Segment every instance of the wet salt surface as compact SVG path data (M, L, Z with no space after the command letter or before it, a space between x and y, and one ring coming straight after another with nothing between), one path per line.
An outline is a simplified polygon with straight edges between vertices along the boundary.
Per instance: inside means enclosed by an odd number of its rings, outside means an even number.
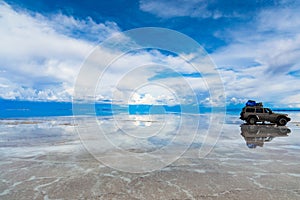
M120 149L139 154L156 151L171 143L176 135L179 125L184 127L182 134L193 134L193 129L193 118L201 117L201 124L191 144L190 137L179 135L174 145L164 154L159 155L161 159L171 156L177 156L178 160L158 170L142 173L128 173L105 166L87 151L77 133L78 123L83 122L88 123L93 119L82 118L76 121L69 117L10 120L0 120L0 199L146 199L290 199L300 199L300 157L299 153L300 141L300 116L296 113L291 113L292 120L284 130L268 125L258 125L250 128L246 125L241 127L242 122L234 115L227 116L220 136L216 144L211 140L214 147L205 158L199 158L200 147L205 143L205 137L210 115L192 116L182 124L179 115L173 115L166 118L159 116L134 116L114 118L108 117L98 117L97 122L105 131L107 137ZM112 159L120 160L122 156L119 151L103 144L96 153L113 155ZM184 145L191 146L182 156L179 156ZM136 165L132 160L128 160L127 165Z

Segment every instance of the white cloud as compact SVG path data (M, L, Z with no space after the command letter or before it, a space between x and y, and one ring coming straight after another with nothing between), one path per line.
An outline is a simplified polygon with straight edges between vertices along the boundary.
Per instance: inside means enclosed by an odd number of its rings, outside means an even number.
M290 34L292 32L297 32L300 25L300 21L295 19L300 17L299 9L299 5L300 4L288 7L280 7L271 9L263 10L258 16L258 31L270 31L270 30L278 32Z
M95 45L95 41L103 40L115 33L119 33L118 27L114 22L96 23L92 19L80 20L60 14L47 16L36 13L29 13L25 11L17 11L5 3L0 3L0 38L0 97L8 99L43 100L70 101L73 94L74 84L81 66ZM201 73L210 75L206 81L213 83L213 70L207 66L207 57L201 54L200 58L193 54L179 55L181 56L167 55L157 50L142 50L135 52L131 52L120 57L111 64L103 75L95 94L84 98L103 100L111 100L122 103L128 103L133 92L137 90L141 98L135 99L135 103L166 104L172 105L180 103L195 103L195 99L190 96L198 96L193 92L204 93L203 98L207 98L207 86L203 77L189 77L189 75L198 71L189 64L200 59ZM122 49L124 43L132 41L120 34L119 41L114 44L120 44L111 49L103 48L100 52L96 52L95 56L87 61L92 66L80 83L82 87L83 94L90 94L91 77L100 76L99 66L105 61L115 58L119 55L118 48ZM143 84L148 84L152 77L152 83L160 85L161 89L138 89ZM168 88L168 91L161 88Z
M172 1L150 0L141 0L140 3L140 9L146 12L149 12L154 14L160 17L165 18L179 17L188 16L193 17L208 18L212 17L213 18L218 18L222 17L222 13L219 11L215 9L216 10L209 10L208 7L208 1L202 0L178 0Z
M103 99L111 99L115 102L137 104L166 104L170 105L187 103L190 101L195 101L188 97L192 95L197 96L196 92L207 93L207 86L205 82L206 80L201 77L190 77L187 75L199 72L189 63L178 56L166 55L156 50L152 51L141 50L141 51L124 55L121 57L117 57L121 52L111 52L111 56L105 56L110 59L117 58L106 70L99 81L96 90L96 94L101 94ZM89 83L88 77L96 73L89 70L91 74L82 80L82 85ZM213 71L205 67L203 70L203 74ZM97 66L105 59L100 58ZM99 58L104 54L99 52L99 56L94 56ZM132 97L138 94L138 99ZM184 76L181 74L187 74Z
M150 94L147 93L143 95L137 94L139 93L134 93L131 98L129 104L144 104L144 105L146 104L151 105L156 104L156 98L155 98Z
M280 8L264 10L255 18L255 21L237 29L228 31L226 35L232 42L227 46L223 47L212 54L213 59L219 68L223 78L227 95L229 99L233 97L237 99L256 99L260 101L270 102L282 106L287 106L294 102L294 105L299 105L299 100L294 95L300 93L300 82L299 77L292 75L290 72L300 70L300 51L299 47L300 43L300 29L298 8ZM292 101L287 99L293 99Z
M86 20L79 20L61 14L49 16L44 16L37 13L29 13L25 11L17 11L7 4L1 1L0 6L0 67L0 97L12 99L47 100L70 101L72 95L74 82L81 65L85 58L92 49L95 42L100 41L118 31L118 27L115 23L111 22L102 23L98 24L88 17Z
M96 23L92 18L88 17L84 20L80 19L76 19L72 16L66 16L62 14L56 14L58 15L54 15L50 16L48 20L52 27L55 27L55 30L65 35L71 36L73 38L88 40L92 41L93 42L98 42L102 41L108 37L120 31L119 27L118 26L115 22L107 21L103 23ZM44 17L40 15L37 16L43 21Z
M136 91L131 96L128 103L132 105L135 104L154 105L179 105L180 103L175 94L171 92L170 92L169 88L167 89L157 85L149 85L151 86L146 86Z

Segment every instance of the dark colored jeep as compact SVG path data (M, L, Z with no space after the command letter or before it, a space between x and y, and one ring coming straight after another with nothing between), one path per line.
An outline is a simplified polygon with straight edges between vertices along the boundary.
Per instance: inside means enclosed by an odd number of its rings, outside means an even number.
M287 114L279 113L274 113L271 109L263 107L262 103L259 103L254 106L247 106L247 103L246 105L242 110L242 111L240 114L240 119L243 120L244 120L249 124L253 125L257 123L257 122L261 122L265 123L266 121L271 123L275 123L279 126L284 126L291 120L288 116Z

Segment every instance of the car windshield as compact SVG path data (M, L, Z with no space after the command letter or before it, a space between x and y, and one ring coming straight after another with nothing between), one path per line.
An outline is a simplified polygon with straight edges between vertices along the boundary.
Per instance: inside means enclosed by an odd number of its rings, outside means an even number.
M264 112L267 113L272 113L271 109L268 108L264 108Z

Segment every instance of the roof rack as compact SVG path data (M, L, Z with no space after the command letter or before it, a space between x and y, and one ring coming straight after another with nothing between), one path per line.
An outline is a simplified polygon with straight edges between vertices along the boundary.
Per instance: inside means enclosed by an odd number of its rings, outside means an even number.
M260 106L263 107L263 103L261 102L257 103L256 102L256 106Z

